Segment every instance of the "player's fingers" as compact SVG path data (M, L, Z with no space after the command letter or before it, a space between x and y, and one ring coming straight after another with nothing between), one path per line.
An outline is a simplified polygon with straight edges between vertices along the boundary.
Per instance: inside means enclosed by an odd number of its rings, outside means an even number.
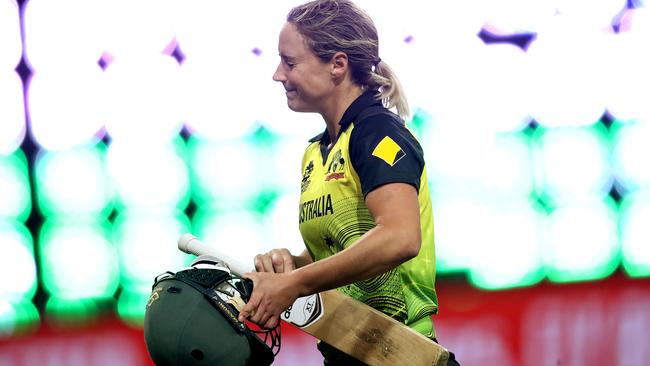
M248 318L253 314L254 314L255 310L258 306L257 299L253 297L251 297L241 310L238 317L240 321L243 321Z
M295 263L293 257L289 251L285 249L286 254L287 255L283 256L284 262L284 270L287 272L293 271L295 268Z
M265 311L261 306L256 307L258 308L252 310L248 319L252 322L259 325L264 323L261 321L266 320L266 316Z
M242 322L247 319L250 315L254 308L250 301L248 302L242 309L239 314L238 319L241 323Z
M272 260L271 255L270 253L267 253L261 256L262 268L262 272L275 272Z
M279 319L278 317L274 317L272 316L266 321L263 327L263 328L268 329L272 329L278 325Z
M262 255L260 254L259 254L254 257L254 264L256 271L260 272L264 272L263 271Z
M283 273L285 270L285 260L282 254L279 250L275 250L270 253L270 255L272 263L275 273Z

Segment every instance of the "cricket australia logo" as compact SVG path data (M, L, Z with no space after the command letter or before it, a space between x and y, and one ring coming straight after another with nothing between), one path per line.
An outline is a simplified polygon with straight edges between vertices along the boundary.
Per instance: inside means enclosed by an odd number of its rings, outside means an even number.
M301 185L301 193L304 193L307 189L311 181L310 176L312 172L314 167L313 160L309 162L309 163L305 169L304 173L303 174Z
M333 156L328 168L327 172L325 176L325 181L336 180L344 178L345 174L343 170L345 162L345 160L342 156L341 150L339 148Z
M316 294L299 298L286 310L281 315L281 319L289 322L300 328L306 327L314 323L320 319L323 313L322 304L322 300L320 294Z

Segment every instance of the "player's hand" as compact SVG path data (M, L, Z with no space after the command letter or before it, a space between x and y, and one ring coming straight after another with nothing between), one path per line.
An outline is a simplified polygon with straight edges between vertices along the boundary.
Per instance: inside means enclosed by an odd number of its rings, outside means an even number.
M299 297L299 292L294 275L287 273L281 273L257 272L255 273L246 273L244 277L252 280L254 285L251 297L239 314L239 321L248 320L266 329L270 329L278 325L280 314L286 310Z
M289 272L295 269L296 265L293 257L289 250L285 248L274 249L264 254L259 254L255 256L254 261L255 267L258 272L267 272L282 273Z

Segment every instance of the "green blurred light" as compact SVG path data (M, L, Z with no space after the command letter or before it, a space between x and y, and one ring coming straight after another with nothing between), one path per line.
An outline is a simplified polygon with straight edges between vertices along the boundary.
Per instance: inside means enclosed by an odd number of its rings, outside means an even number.
M484 235L489 229L490 210L486 206L471 200L455 199L445 199L441 198L432 202L435 231L436 263L436 271L441 274L463 272L469 269L470 265L467 259L468 253L473 252L478 245L484 245Z
M621 205L620 227L621 233L621 241L623 261L623 266L626 272L633 277L650 277L650 190L640 191L625 197Z
M601 279L611 274L618 266L620 262L620 247L618 231L618 209L615 202L609 197L604 200L558 207L550 214L543 247L545 251L544 258L547 274L551 282L560 282L583 281Z
M37 329L40 322L40 315L34 304L29 301L24 301L13 303L0 298L0 339L11 337L22 336L33 333Z
M220 248L227 251L234 258L246 263L252 263L253 259L255 255L273 249L272 244L268 239L268 234L262 216L252 211L247 211L246 210L221 212L208 208L201 208L194 217L193 224L195 234L207 245Z
M168 143L157 145L149 145L144 150L138 141L114 140L109 147L107 155L107 165L118 200L119 209L128 208L136 208L142 210L160 210L164 212L176 209L183 210L189 204L190 196L190 184L187 163L185 142L179 137Z
M63 299L107 298L113 296L119 284L119 277L118 260L110 232L110 225L108 221L78 218L58 218L47 220L40 231L40 258L43 286L52 296Z
M532 155L530 145L530 138L521 133L496 134L494 141L494 145L490 151L489 164L489 169L486 170L486 186L488 193L485 198L495 204L512 201L520 201L528 198L530 194L534 189L534 184L532 164Z
M2 246L2 256L0 256L0 278L7 279L0 284L0 299L3 299L15 302L31 299L35 294L37 286L36 266L34 256L33 240L29 231L21 223L0 220L0 242Z
M117 309L118 314L125 323L138 327L142 327L148 299L151 291L151 286L148 291L139 292L135 291L125 291L121 292L118 300Z
M466 259L470 262L469 275L470 282L477 287L487 289L500 289L533 285L545 277L544 264L542 260L543 228L542 224L544 213L541 209L536 207L528 200L522 200L518 202L495 205L489 208L491 213L486 224L487 231L480 234L484 237L481 243L490 245L476 245L472 252L472 257Z
M48 298L45 308L47 322L54 327L59 328L66 328L84 326L94 321L97 317L99 313L99 309L94 301L90 299L75 299L55 297Z
M612 159L614 163L614 173L618 181L626 190L631 191L638 189L650 189L650 183L650 143L650 122L633 121L629 123L617 122L614 126L614 130L612 142Z
M45 216L62 214L69 215L87 215L108 214L112 208L111 200L112 194L110 183L107 177L105 166L105 147L101 143L95 146L85 146L58 152L42 150L37 157L35 167L35 173L39 207Z
M159 212L139 212L128 211L120 213L116 220L114 226L115 240L121 267L122 287L130 291L145 291L150 290L156 276L167 271L174 271L187 264L187 256L177 249L177 241L181 234L191 231L191 225L189 220L182 212L176 215Z
M194 195L194 199L200 207L208 203L220 208L241 208L249 206L253 202L263 186L273 181L275 177L260 173L267 164L263 155L259 155L251 144L241 140L230 142L212 142L191 138L189 144L189 159L192 175L192 191Z
M432 122L432 116L425 110L421 108L417 108L413 114L411 120L407 121L407 126L416 137L419 141L428 131L429 126Z
M609 143L606 130L600 123L590 127L566 127L551 129L537 129L533 138L534 167L536 188L538 192L543 192L549 198L559 204L588 201L593 197L600 198L607 195L612 185L612 178L609 160Z
M20 150L16 150L12 155L0 155L0 218L12 218L24 222L29 215L31 208L31 204L30 185L28 175L28 165L24 153Z

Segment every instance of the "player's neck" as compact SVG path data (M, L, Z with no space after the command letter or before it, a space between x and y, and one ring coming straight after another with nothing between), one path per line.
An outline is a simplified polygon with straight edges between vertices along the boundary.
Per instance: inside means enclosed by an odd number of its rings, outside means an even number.
M363 93L363 89L354 83L348 82L347 85L341 85L335 89L329 101L327 109L321 114L326 124L328 134L329 134L331 144L332 146L335 142L341 127L339 123L343 115L350 105Z

